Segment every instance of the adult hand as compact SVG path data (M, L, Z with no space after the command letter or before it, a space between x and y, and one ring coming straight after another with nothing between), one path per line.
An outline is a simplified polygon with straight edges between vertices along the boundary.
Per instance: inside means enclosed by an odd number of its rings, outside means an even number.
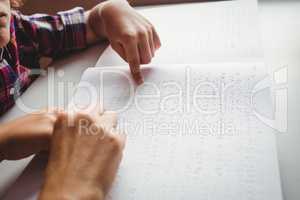
M52 134L58 111L56 110L49 111L43 111L26 115L22 117L1 125L0 126L0 160L16 160L21 159L48 149L51 139Z
M102 112L86 113L83 111L74 115L64 114L60 114L56 123L53 135L52 142L48 164L46 171L46 178L39 200L68 199L103 199L111 186L115 176L122 157L122 153L125 143L125 139L124 135L118 134L115 129L117 122L116 114L109 112Z

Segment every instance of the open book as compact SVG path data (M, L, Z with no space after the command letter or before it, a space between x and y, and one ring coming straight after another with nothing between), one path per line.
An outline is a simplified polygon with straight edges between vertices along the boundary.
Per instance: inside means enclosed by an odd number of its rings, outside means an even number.
M101 101L106 109L117 111L119 115L119 129L127 134L128 138L123 160L113 187L107 199L116 200L164 200L168 199L211 200L278 200L282 199L276 149L275 138L272 128L262 122L256 115L271 116L272 112L270 93L266 90L260 90L260 83L268 81L268 75L261 64L234 64L168 65L147 66L143 68L145 83L138 87L132 80L127 66L92 68L86 70L70 104L70 107L89 106ZM33 181L36 185L23 188L23 193L18 192L19 198L22 194L23 199L36 199L42 178L43 166L40 162L37 167L31 167L37 175L32 177L40 181ZM15 190L19 185L26 185L23 181L30 178L24 172L22 183L16 183ZM6 196L7 200L17 199L13 191Z
M94 68L88 69L84 74L72 102L73 106L92 105L96 100L102 102L106 109L117 111L119 115L119 129L128 134L128 142L117 179L108 199L117 200L130 200L135 199L144 200L187 199L191 200L206 199L250 200L281 199L281 193L274 133L267 125L258 120L257 115L271 116L272 110L270 94L267 90L260 90L260 84L269 80L264 67L259 64L208 64L204 65L164 65L150 66L143 68L145 83L137 87L132 80L127 66L120 67Z

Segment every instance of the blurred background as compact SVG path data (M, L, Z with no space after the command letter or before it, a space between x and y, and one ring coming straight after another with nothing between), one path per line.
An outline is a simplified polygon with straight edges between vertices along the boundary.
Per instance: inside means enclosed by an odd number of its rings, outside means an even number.
M80 6L85 8L88 9L92 7L98 3L103 1L105 0L63 0L65 1L59 0L25 0L25 4L21 9L23 13L29 14L35 12L39 12L54 13L60 10L64 10L72 8L76 6ZM299 0L258 0L259 3L276 2L300 2ZM159 1L157 0L152 0L155 1ZM174 2L176 1L178 0L174 0ZM138 2L138 0L135 1ZM204 1L206 0L201 0Z
M63 0L65 1L59 0L26 0L24 5L21 9L23 13L30 14L35 12L46 13L54 13L61 10L65 10L78 6L85 7L83 8L88 9L92 7L98 3L104 1L102 0Z

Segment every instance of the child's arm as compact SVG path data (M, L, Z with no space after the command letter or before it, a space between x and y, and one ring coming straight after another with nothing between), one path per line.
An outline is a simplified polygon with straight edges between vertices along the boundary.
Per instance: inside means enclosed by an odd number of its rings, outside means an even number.
M34 68L45 67L43 61L52 59L40 59L44 57L53 58L61 56L71 51L84 48L88 45L97 41L107 39L110 43L112 47L123 59L129 63L134 79L140 83L143 81L140 72L140 65L149 63L153 57L155 52L160 46L160 40L152 24L146 19L138 13L129 5L127 1L121 0L110 0L99 4L90 10L85 12L82 8L77 8L64 12L60 12L56 15L37 15L27 16L17 13L14 16L16 27L17 39L23 40L20 43L28 44L32 47L20 48L21 59L21 63L26 66L30 66ZM38 66L31 66L35 63Z
M27 67L36 69L40 67L43 68L47 68L40 62L46 58L51 59L63 56L67 53L77 50L83 49L87 47L86 34L86 25L84 15L85 9L78 7L71 10L59 12L55 15L41 14L36 14L28 16L24 15L19 12L13 12L12 18L15 25L16 39L21 45L19 46L20 58L20 62Z

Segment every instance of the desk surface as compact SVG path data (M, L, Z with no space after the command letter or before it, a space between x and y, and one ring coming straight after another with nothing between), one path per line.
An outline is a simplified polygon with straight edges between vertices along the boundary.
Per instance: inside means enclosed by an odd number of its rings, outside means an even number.
M296 67L300 64L300 21L295 19L300 19L300 2L292 1L284 1L283 3L276 1L263 1L259 4L260 12L261 32L266 63L272 70L284 66L288 66L289 74L289 116L288 133L278 135L278 150L283 190L285 199L292 200L299 199L300 195L300 175L297 170L300 169L300 156L296 153L300 151L300 147L297 142L300 141L300 135L297 134L300 120L296 114L300 112L300 107L297 103L300 97L300 91L297 84L300 77L300 69ZM86 68L94 65L103 47L96 46L81 54L58 62L55 65L63 67L67 75L65 79L77 82L82 71ZM259 49L259 45L254 41L249 40L247 44L247 50L237 46L236 51L227 52L227 54L222 56L222 50L214 52L208 50L207 52L203 51L201 61L208 62L216 58L212 56L218 55L218 61L226 61L226 59L233 59L237 53L242 60L261 59L262 55ZM180 24L187 26L186 21L174 20L174 24L170 24L169 28L174 27L174 32L177 24L177 30L173 39L168 45L174 46L174 51L169 52L169 57L165 56L165 62L185 62L190 58L185 58L181 57L181 52L187 51L192 47L185 43L185 32L178 28ZM13 182L30 160L30 158L25 160L14 162L5 162L0 164L0 197L4 192L6 188ZM38 98L36 107L44 107L46 98L39 94L48 85L40 78L22 97L25 102L30 102L30 96L34 95ZM120 64L120 60L107 56L110 52L110 49L104 53L101 64L105 65ZM0 119L3 122L23 114L21 111L14 107L4 118ZM159 13L155 8L144 11L146 15L154 15ZM174 42L180 42L183 46L182 51L177 51ZM183 4L181 7L187 9L192 12L196 7ZM183 37L181 41L174 40L180 35ZM207 37L211 37L205 34L205 29L200 36ZM218 39L219 33L215 33L214 38ZM239 41L232 41L231 44L239 44ZM249 23L255 23L255 19L253 20L249 19ZM240 38L242 42L248 38ZM162 50L162 55L167 53ZM157 60L161 61L161 58L156 58ZM209 11L201 10L204 13ZM225 47L229 44L224 44Z

